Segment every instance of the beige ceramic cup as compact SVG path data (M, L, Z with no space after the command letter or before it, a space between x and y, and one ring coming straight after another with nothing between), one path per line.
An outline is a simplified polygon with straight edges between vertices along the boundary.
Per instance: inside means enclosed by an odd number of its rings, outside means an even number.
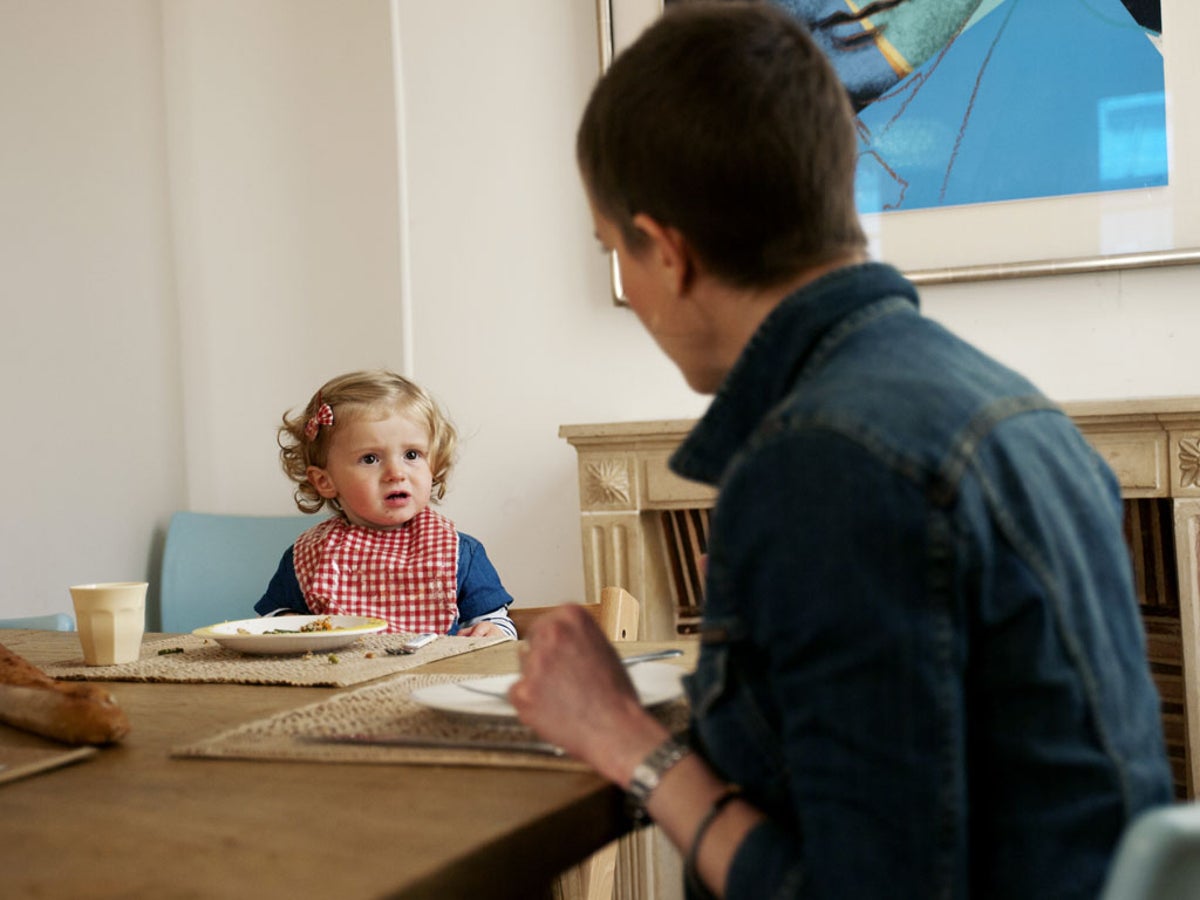
M70 586L85 663L92 665L109 665L138 661L145 622L145 597L148 586L147 582L114 582Z

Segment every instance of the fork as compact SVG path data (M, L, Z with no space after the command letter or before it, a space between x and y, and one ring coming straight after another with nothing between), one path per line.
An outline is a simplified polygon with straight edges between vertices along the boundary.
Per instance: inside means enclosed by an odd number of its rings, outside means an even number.
M408 640L398 647L385 649L385 653L389 655L409 655L414 653L422 647L427 645L437 638L438 635L434 633L424 633L415 636Z

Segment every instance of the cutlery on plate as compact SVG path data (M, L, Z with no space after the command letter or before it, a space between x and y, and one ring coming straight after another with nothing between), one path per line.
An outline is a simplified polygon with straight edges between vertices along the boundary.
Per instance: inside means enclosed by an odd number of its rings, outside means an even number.
M324 743L444 749L462 749L532 753L553 756L564 756L566 751L550 743L530 740L526 741L472 740L405 735L377 735L361 733L346 734L306 735L299 736L299 740L311 743Z
M621 662L627 668L645 662L681 656L683 652L681 649L671 648L637 654L622 658ZM478 686L478 683L466 682L455 682L456 686L469 692L494 697L507 699L507 689L498 689Z

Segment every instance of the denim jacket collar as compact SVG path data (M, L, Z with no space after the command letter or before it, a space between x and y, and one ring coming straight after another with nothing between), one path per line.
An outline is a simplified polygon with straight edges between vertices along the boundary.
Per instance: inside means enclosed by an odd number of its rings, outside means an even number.
M784 397L825 336L842 321L884 297L901 297L920 307L916 289L895 268L881 263L869 262L841 268L822 277L789 295L770 313L752 337L716 393L707 411L670 459L670 467L682 477L714 485L719 482L729 462L768 412ZM787 360L787 365L779 365L778 360Z

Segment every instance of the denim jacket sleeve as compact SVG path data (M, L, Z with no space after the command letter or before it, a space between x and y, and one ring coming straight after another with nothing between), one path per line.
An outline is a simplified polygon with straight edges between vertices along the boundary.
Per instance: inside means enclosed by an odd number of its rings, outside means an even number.
M282 609L301 614L311 614L299 585L294 567L293 548L289 547L282 556L278 568L272 577L264 594L254 606L255 612L260 615L265 615Z
M475 620L489 613L503 612L514 600L503 586L499 574L490 560L481 542L472 536L459 532L460 538L457 587L460 616L461 621Z
M729 897L921 897L953 895L937 890L960 873L948 872L961 782L957 686L953 610L928 603L928 514L921 488L897 466L882 465L878 457L845 437L812 429L766 441L734 467L714 515L701 661L690 685L697 732L705 752L724 776L739 783L772 820L749 836L737 853L727 887Z

